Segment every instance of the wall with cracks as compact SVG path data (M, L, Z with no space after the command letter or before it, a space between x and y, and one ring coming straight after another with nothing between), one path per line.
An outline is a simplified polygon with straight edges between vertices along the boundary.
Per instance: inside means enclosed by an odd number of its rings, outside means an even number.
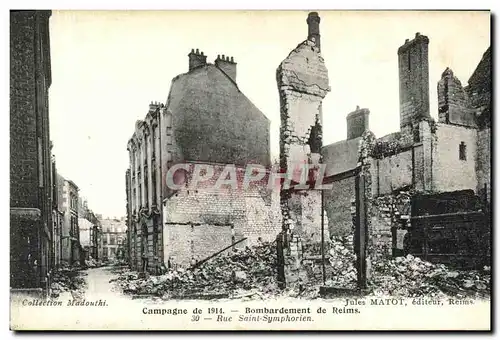
M322 129L321 124L322 118L321 103L329 90L327 69L317 47L313 41L307 40L297 46L280 65L277 70L277 80L280 99L281 111L280 146L280 167L284 173L295 173L292 179L297 182L305 178L305 171L293 171L300 168L301 164L309 164L311 169L317 167L321 160L320 154L322 143ZM317 190L282 190L281 197L281 207L283 219L283 230L293 232L307 238L321 239L321 192Z
M291 181L304 184L306 179L313 179L321 161L322 135L322 101L330 89L327 69L313 38L303 42L296 47L280 65L277 70L277 82L280 99L281 113L280 144L280 167L283 173L289 174ZM297 190L291 189L282 188L280 197L283 226L282 236L286 240L284 246L284 278L287 286L299 284L308 278L304 267L301 263L302 253L302 245L321 241L321 211L322 203L320 190L309 189ZM303 164L308 164L309 171L304 169Z

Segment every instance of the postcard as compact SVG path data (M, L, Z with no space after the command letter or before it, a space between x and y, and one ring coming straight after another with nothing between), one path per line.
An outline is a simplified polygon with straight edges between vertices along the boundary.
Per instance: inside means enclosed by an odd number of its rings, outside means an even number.
M10 23L10 330L324 330L491 330L491 134L491 13L487 11L141 11L11 10Z

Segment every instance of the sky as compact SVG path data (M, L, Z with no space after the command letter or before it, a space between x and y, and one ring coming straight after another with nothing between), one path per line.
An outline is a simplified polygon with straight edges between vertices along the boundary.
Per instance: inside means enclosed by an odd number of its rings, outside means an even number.
M240 89L271 121L271 155L276 158L279 153L279 101L276 80L276 68L292 49L307 38L306 11L211 12L189 11L53 11L50 23L52 82L49 94L50 133L59 173L77 184L93 212L112 217L125 216L125 171L128 167L127 143L133 132L136 120L145 118L150 101L166 102L172 78L188 70L188 52L197 47L208 56L207 61L212 63L218 54L232 56L237 64L237 82ZM325 145L346 138L346 115L358 106L370 109L370 128L378 137L399 130L399 94L397 48L418 32L429 37L429 67L431 114L437 119L437 82L446 67L450 67L464 86L490 44L490 17L488 12L452 11L408 12L319 11L322 55L328 68L331 91L323 101L323 137Z

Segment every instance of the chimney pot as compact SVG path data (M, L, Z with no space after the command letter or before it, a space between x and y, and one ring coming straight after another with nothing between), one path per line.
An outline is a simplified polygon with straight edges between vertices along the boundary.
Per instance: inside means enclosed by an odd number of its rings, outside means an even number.
M236 66L234 62L231 61L235 60L231 57L224 55L218 55L216 60L215 61L215 65L221 70L230 78L235 82L236 82Z
M405 44L409 42L409 39L405 39Z
M196 51L189 54L189 71L190 71L195 68L206 65L206 56L201 51L201 55L199 50L197 47Z
M191 53L194 53L194 49L191 49Z
M420 36L420 32L416 32L415 37L416 37Z
M308 40L314 42L314 43L319 50L320 48L320 29L319 31L320 18L317 12L312 12L310 13L309 13L306 21L308 25Z

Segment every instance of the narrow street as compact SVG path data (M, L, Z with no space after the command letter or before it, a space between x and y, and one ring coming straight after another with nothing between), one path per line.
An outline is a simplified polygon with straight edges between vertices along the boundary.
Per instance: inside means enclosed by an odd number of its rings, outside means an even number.
M117 284L109 281L119 275L113 272L118 268L109 266L105 267L90 268L85 271L86 275L84 276L86 285L84 295L84 300L92 301L100 299L104 299L107 301L122 302L126 300L128 301L132 300L132 297L123 293Z
M78 272L77 277L84 279L84 285L80 284L78 289L66 290L60 293L58 299L66 301L68 300L91 301L101 300L112 301L128 301L132 300L131 296L123 294L119 286L109 280L117 277L118 275L113 272L118 268L109 266L107 267L103 267L91 268L84 270Z
M85 276L86 286L85 294L85 298L89 300L103 298L103 295L108 295L112 297L123 296L121 297L130 299L121 293L118 287L117 287L108 281L113 278L117 276L112 273L112 267L99 267L97 268L90 268L86 271L87 275Z

